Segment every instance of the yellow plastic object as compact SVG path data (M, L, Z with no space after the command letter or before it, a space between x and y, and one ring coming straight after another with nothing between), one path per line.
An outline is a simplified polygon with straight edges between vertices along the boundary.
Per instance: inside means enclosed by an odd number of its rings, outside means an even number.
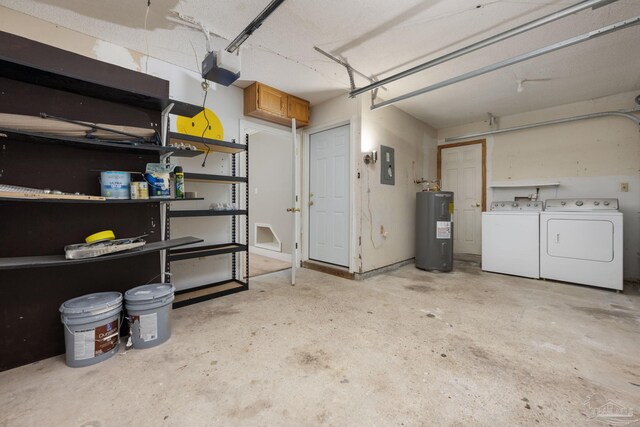
M91 243L99 241L110 240L114 240L115 238L114 232L111 230L106 230L91 235L87 237L86 236L85 242L87 243Z
M224 129L221 122L215 113L206 107L206 119L204 110L191 118L182 116L178 116L176 126L178 132L184 134L213 139L224 140ZM207 121L208 120L209 124L207 127Z

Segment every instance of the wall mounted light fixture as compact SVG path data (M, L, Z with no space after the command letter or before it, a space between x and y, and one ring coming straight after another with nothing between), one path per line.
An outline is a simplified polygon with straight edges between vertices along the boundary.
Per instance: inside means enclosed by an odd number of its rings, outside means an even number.
M374 150L369 153L366 153L364 156L364 163L368 165L369 163L374 164L376 163L378 159L378 155L376 150Z

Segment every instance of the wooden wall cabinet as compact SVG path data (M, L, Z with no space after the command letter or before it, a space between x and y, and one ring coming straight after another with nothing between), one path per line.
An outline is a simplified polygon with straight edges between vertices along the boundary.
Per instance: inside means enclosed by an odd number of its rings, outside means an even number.
M309 114L310 106L308 101L289 95L288 98L288 119L295 118L297 122L305 125L309 123Z
M244 113L245 115L284 125L291 125L291 119L295 118L298 127L307 126L310 121L310 116L309 112L310 104L308 101L296 97L261 83L256 82L244 89Z

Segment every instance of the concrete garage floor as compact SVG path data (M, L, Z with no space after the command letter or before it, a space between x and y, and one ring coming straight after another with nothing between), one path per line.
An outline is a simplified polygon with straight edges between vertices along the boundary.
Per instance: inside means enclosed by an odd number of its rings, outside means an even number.
M253 279L249 291L174 311L174 335L165 345L149 350L130 351L90 368L67 369L61 356L0 373L0 425L104 426L337 425L417 426L424 425L600 425L590 417L587 398L593 409L609 400L640 414L640 296L615 293L592 288L483 273L472 263L458 262L454 273L427 273L410 266L360 282L345 280L309 270L299 270L297 287L288 286L286 270Z
M250 262L249 263L249 277L251 278L265 274L291 268L291 262L286 262L276 259L252 253L249 258Z

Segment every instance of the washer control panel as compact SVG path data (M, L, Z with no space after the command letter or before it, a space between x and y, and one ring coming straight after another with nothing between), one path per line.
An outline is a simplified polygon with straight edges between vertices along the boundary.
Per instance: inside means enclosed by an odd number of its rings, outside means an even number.
M583 198L581 199L548 199L545 203L547 211L579 211L612 210L618 210L618 199L605 199Z
M498 201L496 202L492 202L490 207L490 211L544 211L544 203L541 201Z

